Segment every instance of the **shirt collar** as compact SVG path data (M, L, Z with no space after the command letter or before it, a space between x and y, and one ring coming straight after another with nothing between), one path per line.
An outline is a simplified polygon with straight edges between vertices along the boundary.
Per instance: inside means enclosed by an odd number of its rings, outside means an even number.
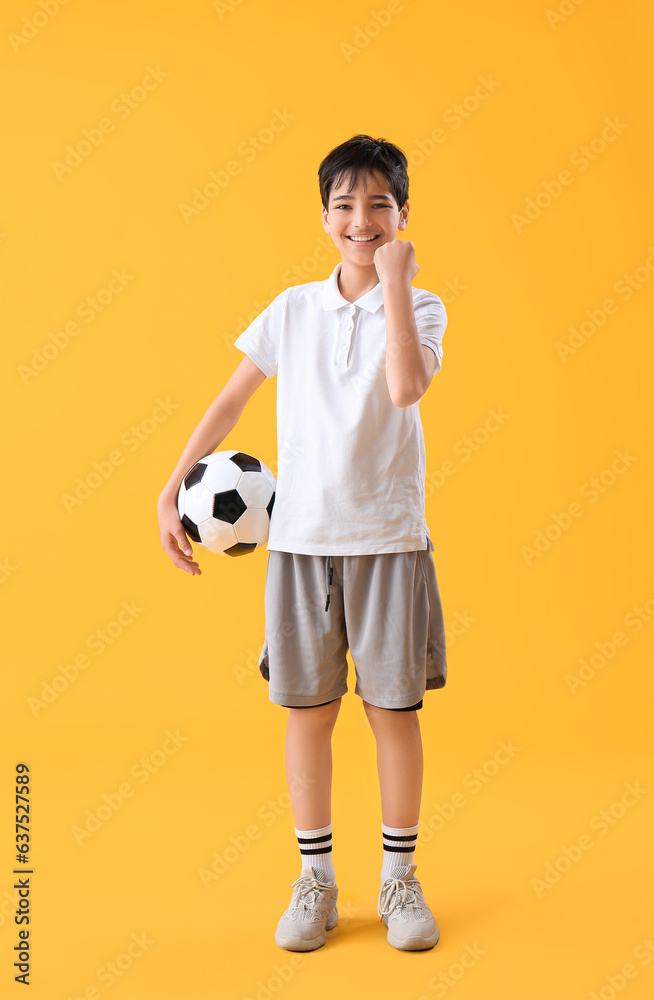
M373 315L383 303L382 287L380 282L353 303L351 303L343 297L339 290L337 280L343 261L339 261L328 279L323 282L323 291L322 302L325 310L337 309L346 306L356 305L365 309Z

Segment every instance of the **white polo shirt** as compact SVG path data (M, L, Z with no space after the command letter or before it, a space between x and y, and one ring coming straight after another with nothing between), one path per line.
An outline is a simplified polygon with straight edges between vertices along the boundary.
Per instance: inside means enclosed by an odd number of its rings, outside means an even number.
M377 284L352 304L341 295L337 283L340 261L328 279L289 287L279 294L234 342L269 378L277 374L277 486L266 549L316 555L348 555L411 551L429 547L429 533L425 518L425 447L418 402L401 409L391 401L385 374L386 327L381 284ZM446 309L437 294L412 287L414 313L420 341L435 351L437 372L442 362L441 340L447 324Z

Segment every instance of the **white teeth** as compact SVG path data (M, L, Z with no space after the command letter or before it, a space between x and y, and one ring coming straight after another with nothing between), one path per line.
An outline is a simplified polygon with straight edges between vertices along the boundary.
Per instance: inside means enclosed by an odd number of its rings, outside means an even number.
M355 241L360 242L365 242L370 241L376 238L376 234L371 236L364 237L350 236L349 238Z

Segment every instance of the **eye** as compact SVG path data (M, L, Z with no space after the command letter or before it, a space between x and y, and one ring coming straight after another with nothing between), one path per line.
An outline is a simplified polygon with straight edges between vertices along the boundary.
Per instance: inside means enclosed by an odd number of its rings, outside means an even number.
M371 207L378 208L388 208L392 207L385 203L376 203ZM351 208L348 204L343 203L335 206L336 210L344 208Z

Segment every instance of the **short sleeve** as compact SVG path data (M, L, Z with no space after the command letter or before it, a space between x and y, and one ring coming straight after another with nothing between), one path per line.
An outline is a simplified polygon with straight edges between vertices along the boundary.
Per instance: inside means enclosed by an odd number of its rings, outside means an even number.
M445 307L441 299L436 295L425 290L420 290L421 294L414 300L414 314L420 342L429 347L434 351L437 360L434 371L434 375L440 370L443 356L442 345L442 340L447 324L447 315Z
M289 287L279 294L234 341L234 346L244 352L261 370L268 379L277 374L280 338L288 301Z

